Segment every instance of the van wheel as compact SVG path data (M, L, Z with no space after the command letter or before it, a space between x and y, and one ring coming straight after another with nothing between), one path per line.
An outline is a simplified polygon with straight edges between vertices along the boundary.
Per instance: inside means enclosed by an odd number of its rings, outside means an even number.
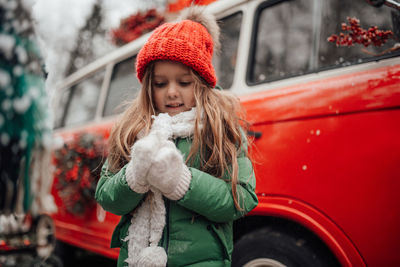
M50 255L49 257L44 259L40 257L38 257L32 261L30 267L62 267L64 266L60 259L55 255Z
M332 255L328 255L320 249L320 245L316 246L311 239L304 236L291 235L285 231L268 228L262 228L262 229L251 232L241 237L235 245L233 253L232 266L235 267L292 267L296 266L311 267L325 267L338 266L336 260Z
M55 252L56 256L60 259L63 264L63 266L73 266L75 261L76 261L76 253L77 249L73 246L59 240L57 240L56 243Z

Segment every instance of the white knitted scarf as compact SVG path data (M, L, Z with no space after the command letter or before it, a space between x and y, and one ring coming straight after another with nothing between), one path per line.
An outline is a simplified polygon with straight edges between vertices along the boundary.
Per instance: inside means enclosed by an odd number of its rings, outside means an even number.
M153 187L151 187L140 206L134 210L132 215L131 224L128 229L128 234L124 241L128 241L128 257L126 260L130 267L164 267L167 263L167 255L163 247L159 247L158 244L160 242L165 224L166 216L165 206L161 192ZM152 127L152 131L159 131L161 138L170 139L180 137L188 137L193 134L196 114L196 109L194 108L188 111L180 113L172 117L165 113L161 113L156 116L151 116L154 120Z

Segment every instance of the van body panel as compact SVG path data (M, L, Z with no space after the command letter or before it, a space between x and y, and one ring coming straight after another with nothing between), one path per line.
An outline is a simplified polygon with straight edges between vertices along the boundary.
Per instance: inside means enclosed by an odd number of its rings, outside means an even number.
M332 116L345 113L363 112L378 109L396 108L400 107L400 65L394 65L363 71L322 79L315 80L307 83L299 83L295 85L267 90L257 93L240 96L245 106L252 123L256 124L315 117Z
M258 195L286 197L306 203L329 217L353 243L370 266L389 265L400 262L396 254L386 255L396 246L400 231L397 224L387 223L400 220L399 210L392 210L393 203L400 203L400 197L394 188L400 188L400 138L400 89L399 76L400 66L390 66L374 70L332 78L280 89L276 89L241 97L242 102L246 109L248 119L252 124L252 131L262 133L261 137L255 140L252 155L256 163L257 191ZM379 243L379 246L371 246L369 240Z

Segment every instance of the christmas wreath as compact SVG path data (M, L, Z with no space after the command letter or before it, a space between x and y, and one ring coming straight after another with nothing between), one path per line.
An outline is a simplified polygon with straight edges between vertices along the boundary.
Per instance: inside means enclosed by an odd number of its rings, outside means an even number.
M158 13L155 9L151 9L144 13L139 12L126 18L122 19L119 28L115 29L111 31L113 42L117 45L123 45L132 41L138 38L144 34L151 31L164 22L164 17Z
M57 182L56 188L58 189L59 195L67 211L73 214L78 215L85 214L86 210L92 208L95 204L94 196L98 180L100 176L101 167L106 157L105 153L106 149L106 139L101 135L97 135L86 133L75 136L72 142L65 143L62 148L55 151L53 159L54 166L56 166L55 175Z

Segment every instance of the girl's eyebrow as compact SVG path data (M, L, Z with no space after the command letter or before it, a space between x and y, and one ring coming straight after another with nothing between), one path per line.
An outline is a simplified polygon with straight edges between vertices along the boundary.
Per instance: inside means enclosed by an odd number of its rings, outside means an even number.
M154 78L167 78L168 75L160 74L157 75L156 73L154 76ZM177 77L181 77L190 76L192 75L189 73L183 73L185 74L181 74L177 75Z

